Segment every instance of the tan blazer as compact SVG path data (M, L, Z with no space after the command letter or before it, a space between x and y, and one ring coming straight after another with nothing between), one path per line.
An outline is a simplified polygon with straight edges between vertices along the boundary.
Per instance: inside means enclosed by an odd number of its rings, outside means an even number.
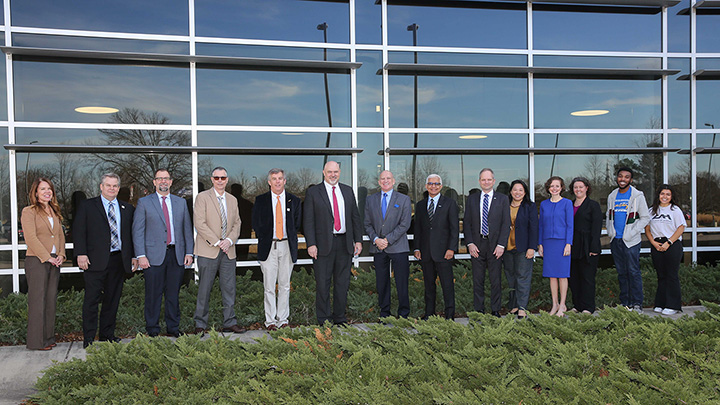
M220 248L213 245L221 239L221 232L222 228L220 206L217 198L214 189L209 189L198 194L195 201L194 210L194 222L197 233L194 249L194 255L209 258L217 258ZM224 195L226 201L227 211L227 233L226 237L232 240L234 245L239 236L241 221L238 206L237 199L226 191ZM231 260L236 258L236 253L234 248L228 250L228 256Z
M34 206L28 206L23 209L21 216L21 223L24 236L27 246L27 256L36 256L44 263L50 259L53 246L55 246L57 255L66 258L65 247L65 236L63 230L62 224L59 217L54 216L54 226L52 226L44 212L39 212Z

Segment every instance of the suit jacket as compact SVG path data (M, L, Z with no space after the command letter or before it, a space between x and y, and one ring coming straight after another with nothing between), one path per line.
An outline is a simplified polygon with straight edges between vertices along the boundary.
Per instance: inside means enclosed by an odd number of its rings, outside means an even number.
M52 227L46 214L33 206L28 206L23 209L21 216L21 222L24 238L27 245L27 256L36 256L43 263L47 262L51 257L51 253L54 245L57 256L66 257L65 248L65 237L61 221L59 217L53 215L54 223Z
M86 200L80 204L73 226L74 246L74 252L76 256L87 255L91 263L86 271L102 271L106 269L109 260L110 250L110 229L107 215L100 196ZM121 252L123 267L126 272L131 272L131 261L134 256L134 248L131 234L133 221L134 207L127 202L116 200L120 209L120 237L122 246Z
M333 231L333 213L332 204L327 194L324 182L307 189L304 205L304 235L308 247L316 245L319 257L329 255L332 247ZM353 243L362 242L362 224L353 189L345 184L337 183L343 196L346 231L346 241L347 253L352 255L354 251Z
M489 246L494 250L497 245L507 247L511 225L508 196L494 191L488 215L488 236ZM464 218L464 240L466 246L473 243L478 247L481 239L481 210L480 206L483 193L479 192L470 195L467 200Z
M274 236L273 195L270 191L256 197L255 203L252 210L252 227L255 231L258 242L258 251L257 256L260 261L267 260L272 244ZM285 227L287 233L284 237L288 238L288 243L293 263L297 261L298 249L298 233L301 225L302 211L302 207L300 198L285 191L286 219Z
M533 203L522 203L519 208L515 222L515 241L516 249L520 252L524 252L530 249L537 250L538 246L538 211L536 205Z
M221 250L218 246L213 246L217 241L221 240L222 232L222 224L220 206L213 187L198 194L195 201L194 210L194 221L197 234L194 249L195 255L210 258L216 258ZM236 198L226 191L224 195L227 208L226 212L227 218L227 232L226 237L232 240L234 244L237 240L240 232L241 220L239 215L238 204ZM235 249L229 249L227 254L230 259L236 259L236 253Z
M445 261L444 257L446 250L451 250L457 252L459 240L459 209L457 204L454 200L442 195L440 195L433 217L433 221L431 222L427 213L428 198L427 197L417 203L415 211L414 240L414 246L415 250L420 250L422 260L430 260L438 262Z
M578 209L574 216L572 251L572 259L583 259L588 260L590 253L601 254L601 245L600 240L602 228L603 216L599 203L589 198L585 199Z
M167 247L167 229L161 203L156 192L139 199L136 209L133 222L133 239L135 254L139 256L146 256L152 266L160 266L165 259ZM169 194L172 210L172 220L174 232L175 252L178 265L184 266L184 255L193 255L193 231L190 217L185 200L177 196Z
M377 238L387 238L388 242L388 246L384 251L389 254L398 253L409 252L409 243L407 237L407 232L410 226L411 218L411 202L409 197L396 191L392 192L390 199L387 203L387 209L385 218L382 217L382 191L371 195L366 200L364 213L366 214L364 220L365 230L371 241L370 252L372 254L381 252L372 242Z

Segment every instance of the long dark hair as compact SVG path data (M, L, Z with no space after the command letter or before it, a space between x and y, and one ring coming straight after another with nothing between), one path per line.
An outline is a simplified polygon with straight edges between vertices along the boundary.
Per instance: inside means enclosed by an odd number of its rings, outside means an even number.
M533 204L532 200L530 198L529 194L528 187L524 181L519 179L515 179L517 180L512 181L510 185L510 193L516 184L520 184L524 190L525 194L521 204Z
M52 192L52 197L48 204L50 208L57 217L62 221L62 216L60 212L60 208L57 201L57 197L53 183L49 179L42 177L40 177L35 179L30 188L28 198L31 206L33 206L38 212L42 212L44 209L43 205L38 201L37 194L38 189L41 182L46 182L49 186Z
M677 204L675 200L675 192L673 188L668 184L661 184L656 191L654 200L653 204L651 208L653 213L657 213L660 206L660 202L659 197L661 192L665 190L669 190L671 194L670 205L671 211Z

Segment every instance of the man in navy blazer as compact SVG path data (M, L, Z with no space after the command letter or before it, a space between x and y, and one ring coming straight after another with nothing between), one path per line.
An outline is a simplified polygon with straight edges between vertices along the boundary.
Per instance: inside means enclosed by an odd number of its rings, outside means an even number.
M314 273L316 281L316 317L321 326L326 320L342 325L347 323L346 308L353 255L358 255L362 249L362 223L353 190L347 185L339 183L340 167L336 161L330 161L325 164L323 171L324 181L308 189L304 205L304 232L309 256L314 259ZM330 303L330 293L331 283L333 287L333 307L331 312Z
M467 199L464 218L464 240L470 254L473 273L473 305L475 311L484 312L485 308L484 284L485 278L485 270L488 269L491 286L491 307L492 315L500 317L501 302L501 260L508 242L511 223L508 196L494 191L495 179L493 169L485 168L480 171L479 180L481 192L472 194Z
M436 174L430 174L426 180L426 188L429 196L416 204L415 214L414 235L415 258L420 261L422 267L425 290L425 312L423 319L435 314L436 284L436 278L440 279L444 299L446 319L454 319L455 309L455 302L453 268L454 256L458 249L459 235L459 211L457 203L452 199L440 194L442 187L442 178Z
M120 342L119 338L115 336L116 318L126 272L130 273L136 266L131 235L134 207L128 203L117 199L121 180L117 174L107 173L102 176L100 186L101 196L85 200L79 207L73 224L74 250L79 268L84 271L85 290L82 313L84 342L83 347L87 348L94 341L98 326L98 306L102 301L102 307L99 316L99 339L103 341Z
M145 310L146 332L151 336L157 336L160 331L159 320L163 294L165 298L165 318L168 335L178 337L180 333L179 327L180 319L179 293L186 267L192 264L194 243L193 239L192 224L185 200L180 197L170 194L172 179L169 172L164 169L157 169L153 182L156 192L140 199L137 206L133 223L133 241L140 268L144 269L145 287Z
M410 311L408 287L409 269L409 246L407 235L411 220L411 202L409 197L393 190L395 182L393 175L389 170L381 171L378 182L382 191L369 196L366 200L364 225L366 232L371 242L370 253L373 254L376 274L376 282L380 312L380 318L391 316L390 308L391 304L390 269L391 261L393 267L398 298L398 317L408 317Z
M285 191L286 178L282 169L273 168L268 173L269 192L257 196L252 209L252 226L258 240L258 248L257 257L263 273L265 321L265 326L269 331L288 326L290 281L294 264L297 260L298 252L298 239L297 235L300 228L302 211L300 198ZM277 284L277 299L276 296L276 282Z

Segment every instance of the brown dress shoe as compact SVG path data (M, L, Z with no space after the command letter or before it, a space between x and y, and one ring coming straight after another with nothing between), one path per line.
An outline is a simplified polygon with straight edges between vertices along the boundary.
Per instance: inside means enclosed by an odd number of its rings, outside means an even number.
M224 328L223 327L222 332L245 333L247 329L236 324L237 325L233 325L230 327Z
M274 325L270 325L265 328L269 331L276 331L278 329L276 325L272 324Z

